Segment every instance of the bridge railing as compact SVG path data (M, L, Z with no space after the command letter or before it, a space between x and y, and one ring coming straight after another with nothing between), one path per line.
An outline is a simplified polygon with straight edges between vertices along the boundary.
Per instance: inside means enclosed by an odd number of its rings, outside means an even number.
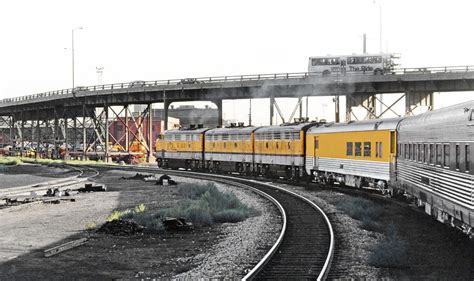
M304 79L310 77L324 77L322 72L300 72L298 73L286 73L264 74L219 76L176 79L150 81L136 81L124 83L119 83L99 85L84 87L77 87L73 89L65 89L30 95L11 98L0 99L0 103L10 103L30 100L53 96L96 91L119 89L132 89L164 85L196 85L208 83L216 83L239 82L265 80L290 79ZM429 74L446 73L474 72L474 66L443 66L441 67L428 67L406 68L395 68L391 73L385 75ZM372 76L375 74L371 71L361 72L345 72L345 76ZM342 76L341 73L336 72L325 77Z

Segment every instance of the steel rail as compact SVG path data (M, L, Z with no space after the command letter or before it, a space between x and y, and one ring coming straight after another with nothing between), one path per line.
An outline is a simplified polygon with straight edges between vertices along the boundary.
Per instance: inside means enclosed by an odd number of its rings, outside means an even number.
M47 190L51 188L59 188L72 185L86 181L90 178L96 177L100 173L97 171L95 171L95 175L85 178L81 178L84 174L84 170L79 169L77 166L69 165L65 165L79 172L79 174L74 176L59 179L40 183L27 185L23 186L13 187L0 189L0 199L5 198L9 196L16 196L27 193L32 192L38 192ZM87 168L91 169L90 167Z
M64 89L23 96L1 99L0 103L6 103L30 100L46 97L61 95L74 94L80 92L96 91L120 89L133 89L142 88L165 85L185 86L186 85L198 85L210 83L242 82L247 81L271 80L284 79L304 79L310 77L315 77L322 76L322 72L297 72L295 73L254 74L246 75L240 75L218 76L190 78L147 81L143 81L143 84L137 85L132 82L107 84L83 87L80 90L76 89ZM389 73L384 74L387 75L426 74L449 73L459 73L474 72L474 66L469 65L465 66L449 66L427 67L395 68ZM373 71L359 72L355 72L347 71L343 76L374 76ZM336 75L341 76L340 72L333 72L335 73L321 78L330 78Z

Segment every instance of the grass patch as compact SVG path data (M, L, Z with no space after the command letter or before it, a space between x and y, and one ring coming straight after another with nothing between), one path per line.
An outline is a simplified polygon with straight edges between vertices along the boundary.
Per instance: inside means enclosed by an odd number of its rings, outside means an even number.
M94 222L89 222L87 223L86 223L85 227L86 231L92 231L96 229L97 228L97 224Z
M0 157L0 165L20 165L22 162L20 158L16 157Z
M142 203L134 208L121 211L117 210L112 213L107 219L107 221L122 219L133 221L140 225L145 226L148 230L155 231L163 231L164 227L161 220L165 217L173 217L177 218L182 217L196 225L209 225L227 222L233 223L242 221L251 216L258 214L258 212L242 203L233 193L224 193L219 191L213 183L204 185L200 184L186 184L179 187L177 192L183 199L177 202L173 207L154 210L148 210Z
M361 228L369 231L373 231L382 232L382 225L379 221L383 214L384 210L369 200L360 198L349 197L345 197L344 199L335 202L336 207L347 214L352 218L361 221Z
M399 268L408 266L408 247L407 242L401 239L394 225L390 224L387 229L385 234L385 238L375 245L369 258L369 263L374 266L379 267Z

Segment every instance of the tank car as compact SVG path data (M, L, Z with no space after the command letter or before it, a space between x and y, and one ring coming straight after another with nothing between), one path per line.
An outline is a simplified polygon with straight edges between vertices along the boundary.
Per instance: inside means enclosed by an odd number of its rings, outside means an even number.
M396 188L415 197L417 204L423 207L427 213L433 216L441 222L448 223L461 229L472 236L474 224L474 188L473 181L474 177L473 156L471 152L474 139L474 101L440 109L404 119L400 124L398 130L398 151L396 180L395 184Z

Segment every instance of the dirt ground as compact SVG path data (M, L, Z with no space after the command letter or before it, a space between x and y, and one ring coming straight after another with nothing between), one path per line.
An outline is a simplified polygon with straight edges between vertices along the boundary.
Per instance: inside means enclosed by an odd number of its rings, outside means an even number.
M260 260L277 238L279 230L279 218L274 207L263 198L255 199L255 195L248 191L231 190L241 199L245 199L246 203L260 211L261 215L233 224L220 224L210 227L200 227L190 232L143 234L127 237L120 237L85 230L92 225L101 225L113 210L130 208L142 203L156 207L169 207L177 202L176 187L168 186L158 186L138 180L122 180L121 176L130 176L136 173L117 171L111 171L102 174L96 181L107 185L109 191L75 195L76 202L65 202L55 205L35 204L18 206L0 210L1 225L0 232L0 280L12 280L117 279L171 277L178 275L182 278L206 277L211 278L240 278ZM73 249L48 258L43 257L43 250L83 237L89 238L86 244ZM225 186L218 186L220 190L228 191L233 189ZM179 182L190 181L190 179L173 178ZM26 169L22 168L23 172L33 172Z

